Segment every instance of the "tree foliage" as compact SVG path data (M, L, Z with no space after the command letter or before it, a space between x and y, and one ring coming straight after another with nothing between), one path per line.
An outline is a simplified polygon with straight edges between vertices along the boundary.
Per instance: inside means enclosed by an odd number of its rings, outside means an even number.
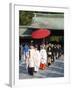
M19 25L30 25L32 21L32 16L33 18L34 14L32 11L19 11Z

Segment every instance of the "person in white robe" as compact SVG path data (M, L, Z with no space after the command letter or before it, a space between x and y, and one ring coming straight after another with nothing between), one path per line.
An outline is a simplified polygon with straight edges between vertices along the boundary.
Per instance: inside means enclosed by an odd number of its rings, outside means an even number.
M31 75L35 74L34 73L34 61L35 49L33 45L31 45L30 48L29 54L28 67L28 73Z
M40 55L41 58L40 63L40 69L45 69L47 61L47 53L43 46L41 46Z
M34 72L38 72L40 64L40 53L38 49L38 47L39 46L35 45L35 49L34 62Z

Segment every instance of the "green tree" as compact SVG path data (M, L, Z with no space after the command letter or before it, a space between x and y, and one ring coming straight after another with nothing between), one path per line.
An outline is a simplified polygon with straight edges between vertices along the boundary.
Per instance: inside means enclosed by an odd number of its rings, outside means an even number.
M32 19L34 15L35 14L31 11L19 11L19 25L30 25L32 21Z

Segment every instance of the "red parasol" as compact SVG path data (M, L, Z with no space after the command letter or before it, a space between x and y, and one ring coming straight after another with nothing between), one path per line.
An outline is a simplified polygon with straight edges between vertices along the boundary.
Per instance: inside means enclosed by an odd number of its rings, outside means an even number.
M50 35L50 31L47 29L39 29L35 31L32 33L32 38L37 39L41 39L46 37Z

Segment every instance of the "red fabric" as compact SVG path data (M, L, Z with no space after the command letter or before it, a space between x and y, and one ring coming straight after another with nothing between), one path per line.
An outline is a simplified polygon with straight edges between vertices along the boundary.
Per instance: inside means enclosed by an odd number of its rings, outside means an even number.
M40 69L44 70L46 68L46 64L44 64L40 63Z
M34 31L32 34L32 38L37 39L39 39L44 38L50 35L50 31L46 29L41 29Z

